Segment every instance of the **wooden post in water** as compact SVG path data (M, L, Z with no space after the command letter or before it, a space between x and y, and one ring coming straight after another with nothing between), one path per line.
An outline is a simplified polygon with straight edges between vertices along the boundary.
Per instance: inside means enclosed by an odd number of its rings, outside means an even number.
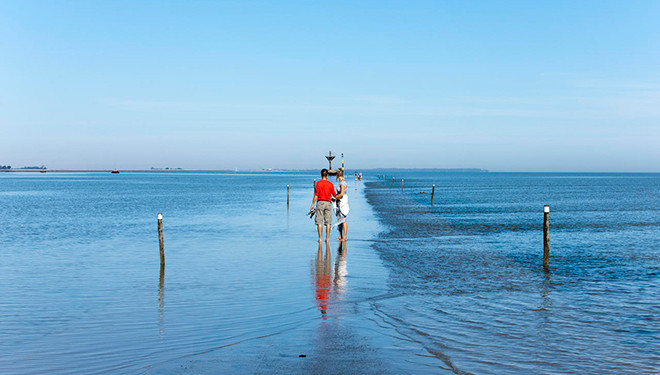
M549 215L550 209L549 205L544 205L544 214L543 229L544 237L543 241L544 245L543 256L543 267L548 269L549 265Z
M313 185L314 183L313 189L314 187L314 193L316 193L316 180L314 180Z
M395 177L392 177L392 188L394 185L395 181Z
M431 204L433 207L434 195L435 189L435 185L434 183L432 187L431 200Z
M164 267L165 263L164 248L163 231L162 224L162 217L163 219L162 213L158 213L157 217L158 219L158 233L159 241L160 257L160 261L161 267Z
M404 186L404 179L402 179L401 182L401 192L403 192Z
M289 205L289 184L287 184L287 208Z

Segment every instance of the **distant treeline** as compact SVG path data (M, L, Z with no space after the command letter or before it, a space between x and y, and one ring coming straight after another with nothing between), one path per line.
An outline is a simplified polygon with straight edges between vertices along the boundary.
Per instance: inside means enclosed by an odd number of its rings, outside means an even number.
M21 169L46 169L48 168L43 165L41 166L29 166L18 168Z
M41 166L24 166L26 167L14 168L17 169L45 169L43 170L47 169L47 167L43 165ZM0 165L0 170L9 170L13 168L9 165Z

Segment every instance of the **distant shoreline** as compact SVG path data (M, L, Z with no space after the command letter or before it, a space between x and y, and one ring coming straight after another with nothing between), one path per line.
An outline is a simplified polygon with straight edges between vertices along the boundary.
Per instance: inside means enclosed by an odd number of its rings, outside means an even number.
M467 168L445 169L421 168L416 169L396 168L386 168L370 169L348 169L351 173L355 170L365 173L399 172L425 172L448 173L486 174L490 173L511 174L614 174L658 174L659 172L640 171L628 172L594 172L590 171L586 172L582 171L578 172L536 172L524 171L508 172L490 171L485 169ZM319 169L297 169L291 170L281 169L259 170L212 169L117 169L121 173L142 173L146 172L161 173L174 173L178 172L185 173L284 173L317 173ZM114 169L46 169L45 173L111 173ZM0 169L0 173L41 173L42 169Z
M235 172L235 170L225 169L120 169L119 172ZM47 169L43 170L47 173L56 172L104 172L109 173L113 171L113 169ZM0 170L0 172L13 173L13 172L26 173L40 173L43 171L41 169L11 169L9 170Z
M216 169L118 169L119 172L232 172L265 173L274 172L278 173L285 172L293 172L316 173L321 169L274 169L252 170ZM375 172L384 170L398 172L414 172L418 171L427 172L458 173L488 173L489 171L484 169L470 168L443 169L427 168L420 168L416 169L406 168L379 168L373 169L361 169L364 172ZM43 171L48 172L112 172L114 169L54 169L21 168L17 169L0 169L0 172L20 172L39 173ZM360 169L349 169L350 171Z

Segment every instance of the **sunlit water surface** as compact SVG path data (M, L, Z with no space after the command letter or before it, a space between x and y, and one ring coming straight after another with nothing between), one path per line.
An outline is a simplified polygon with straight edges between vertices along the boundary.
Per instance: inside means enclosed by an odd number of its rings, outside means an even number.
M660 175L460 174L379 171L369 174L366 186L349 178L349 243L343 250L335 241L319 250L312 221L306 216L312 197L313 174L126 173L118 174L0 174L0 373L51 373L623 373L660 372L660 248ZM549 271L542 268L542 208L551 205L551 257ZM156 213L163 212L166 268L160 273ZM432 183L436 184L434 207L429 204ZM286 184L292 196L289 209L286 204ZM386 174L385 181L377 181L376 174ZM404 193L400 188L400 178L406 179Z
M368 183L367 198L388 228L374 246L390 270L389 288L400 297L379 301L373 307L399 332L417 340L444 362L444 368L457 373L660 373L660 174L466 174L380 171L381 181ZM543 207L550 204L550 268L542 269L543 233ZM434 206L430 202L433 183L435 187Z
M117 175L94 173L56 173L36 174L0 173L0 252L0 368L2 373L114 373L175 372L194 358L222 357L224 352L231 363L189 372L217 372L243 362L233 372L253 372L253 362L262 359L260 340L285 341L296 335L298 346L280 348L286 359L299 361L299 354L308 353L307 366L315 361L311 348L301 343L317 340L317 325L328 325L344 316L343 311L385 291L385 269L369 242L380 230L363 197L362 185L351 184L355 214L360 222L352 229L353 248L339 252L334 231L330 247L324 245L319 258L314 223L307 215L312 198L312 182L319 177L311 174L123 173ZM156 215L163 212L166 268L160 271ZM355 324L365 328L371 320L366 313L351 314L368 322ZM286 185L290 186L290 208L286 204ZM239 355L228 349L239 348Z

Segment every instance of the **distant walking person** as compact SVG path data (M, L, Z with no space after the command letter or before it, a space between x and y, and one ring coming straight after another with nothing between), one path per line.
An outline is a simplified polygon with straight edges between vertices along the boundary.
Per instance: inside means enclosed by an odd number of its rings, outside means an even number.
M338 241L347 241L347 225L346 218L348 214L349 210L347 190L347 183L344 178L344 169L337 169L337 177L339 181L339 191L336 196L335 205L336 224L338 225L339 235Z
M313 210L316 204L315 223L317 225L319 240L317 241L322 242L322 225L325 224L326 230L326 242L328 242L331 229L332 219L332 205L331 203L332 197L336 197L334 186L327 178L328 174L328 169L321 169L321 175L322 179L316 183L315 192L312 204L310 211Z

